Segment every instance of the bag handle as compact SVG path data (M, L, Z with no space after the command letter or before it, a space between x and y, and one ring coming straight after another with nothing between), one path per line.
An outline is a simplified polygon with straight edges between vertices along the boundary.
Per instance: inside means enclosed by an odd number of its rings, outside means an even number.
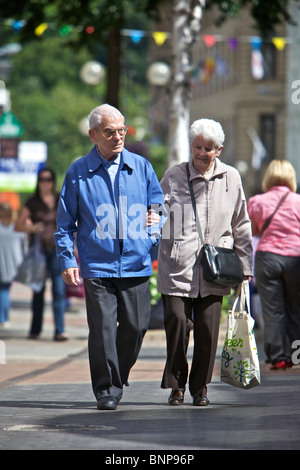
M242 312L246 311L249 315L250 313L250 298L249 285L248 281L244 281L238 285L234 301L232 308L232 314L236 313L235 312L238 301L240 302L240 311Z
M260 232L260 237L261 237L263 233L269 225L272 219L279 208L284 201L287 197L289 195L289 191L287 191L282 197L278 203L276 208L269 218L267 219L266 220L263 225Z
M197 211L195 198L192 184L190 180L189 162L186 162L186 169L187 179L189 187L192 203L196 224L197 229L199 236L201 244L202 245L204 245L204 242L202 232L200 225L199 217L198 216Z

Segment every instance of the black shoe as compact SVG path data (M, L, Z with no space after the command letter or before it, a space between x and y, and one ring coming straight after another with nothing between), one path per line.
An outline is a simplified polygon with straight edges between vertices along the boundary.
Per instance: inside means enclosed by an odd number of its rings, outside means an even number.
M179 389L173 389L168 399L168 401L169 405L176 406L182 405L184 401L184 389L183 389L177 388Z
M119 400L118 398L114 396L107 395L102 397L97 401L97 406L98 410L116 410L119 402Z
M196 406L208 406L209 404L209 399L208 401L207 397L196 396L194 397L193 398L193 405Z

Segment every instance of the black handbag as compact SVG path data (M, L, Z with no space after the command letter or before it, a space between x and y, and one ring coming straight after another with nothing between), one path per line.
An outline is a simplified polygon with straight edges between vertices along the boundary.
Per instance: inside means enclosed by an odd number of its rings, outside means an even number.
M186 162L186 171L196 223L197 229L202 246L201 253L201 262L203 269L203 276L206 281L209 282L228 287L233 287L243 282L243 272L241 263L235 251L235 250L203 243L203 238L199 220L197 213L195 199L192 185L190 181L189 164Z

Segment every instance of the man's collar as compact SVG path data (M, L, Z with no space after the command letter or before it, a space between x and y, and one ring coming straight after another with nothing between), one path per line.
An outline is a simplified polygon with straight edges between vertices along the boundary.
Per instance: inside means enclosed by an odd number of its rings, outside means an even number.
M96 144L91 150L88 155L89 165L89 172L93 172L97 170L100 166L104 166L106 162L106 161L100 154L97 148ZM134 168L133 155L128 151L124 148L120 155L120 164L122 168L125 165L132 169Z

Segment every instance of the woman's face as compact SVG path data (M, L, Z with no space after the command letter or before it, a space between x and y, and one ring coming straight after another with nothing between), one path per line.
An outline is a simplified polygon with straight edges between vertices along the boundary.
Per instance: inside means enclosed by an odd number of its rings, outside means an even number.
M49 189L49 188L53 189L54 183L54 179L52 173L46 170L40 172L38 178L39 188L42 189Z
M215 158L219 156L222 150L223 146L219 147L220 148L216 147L214 143L210 140L204 139L203 136L199 135L192 141L191 148L192 160L194 167L199 173L203 174L210 169L214 165Z

